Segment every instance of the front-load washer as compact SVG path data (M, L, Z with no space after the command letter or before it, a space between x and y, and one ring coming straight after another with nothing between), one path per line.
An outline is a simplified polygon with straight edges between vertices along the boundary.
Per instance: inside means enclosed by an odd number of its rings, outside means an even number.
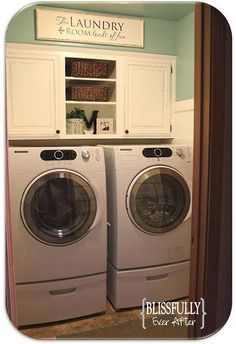
M146 146L137 145L129 146L104 146L107 174L108 216L108 295L115 308L121 308L137 306L141 305L143 298L150 298L154 300L168 300L180 298L188 295L191 224L192 152L191 146L170 145Z
M13 244L13 259L15 275L18 324L25 325L48 322L72 318L105 311L106 301L106 248L107 244L106 235L107 231L106 216L106 187L104 153L102 147L64 147L60 148L24 147L9 147L9 154L10 208Z

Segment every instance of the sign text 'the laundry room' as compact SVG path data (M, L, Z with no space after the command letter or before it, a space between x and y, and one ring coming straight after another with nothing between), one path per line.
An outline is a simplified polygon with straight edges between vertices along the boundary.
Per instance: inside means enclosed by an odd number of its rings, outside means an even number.
M63 10L43 8L38 8L36 11L36 23L37 39L44 40L55 40L85 43L114 45L125 46L143 47L143 20L138 18L130 18L119 16L102 15L86 12Z

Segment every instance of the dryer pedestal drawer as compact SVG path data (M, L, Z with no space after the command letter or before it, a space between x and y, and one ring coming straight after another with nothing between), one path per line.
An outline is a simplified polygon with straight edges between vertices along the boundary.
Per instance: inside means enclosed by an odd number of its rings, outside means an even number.
M116 309L135 307L142 305L142 299L145 298L149 301L161 301L174 300L188 296L189 292L189 273L190 265L189 261L173 264L156 267L131 270L126 270L118 271L110 264L108 264L108 298Z
M100 274L91 276L65 280L20 285L16 285L18 326L44 323L79 317L106 311L106 273Z

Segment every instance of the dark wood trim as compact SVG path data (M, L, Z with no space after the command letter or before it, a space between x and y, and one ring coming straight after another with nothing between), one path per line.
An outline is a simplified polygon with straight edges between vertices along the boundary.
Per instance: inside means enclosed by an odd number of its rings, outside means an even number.
M193 181L193 201L192 224L191 261L190 284L190 301L200 300L203 295L205 277L203 268L205 260L206 230L207 225L206 220L208 193L208 185L207 187L208 177L209 135L209 119L210 99L209 95L210 83L210 60L209 62L210 38L211 31L210 29L211 15L209 7L205 7L202 3L197 3L195 10L195 79L194 102L194 154ZM201 319L196 319L196 326L188 329L190 330L189 337L201 337L200 323Z
M211 28L212 26L211 41L211 106L210 113L211 117L210 128L209 195L209 227L207 245L206 270L205 290L204 293L208 308L208 323L202 334L207 335L214 332L223 326L229 316L231 308L231 292L232 282L231 277L232 273L231 250L232 241L231 232L232 205L231 196L232 184L231 186L232 158L232 61L232 40L230 28L225 18L218 10L211 8L212 13Z
M196 3L195 37L195 99L194 144L193 203L191 264L190 293L190 300L195 301L203 297L206 303L206 322L204 330L200 329L201 318L196 318L196 327L189 329L189 337L197 338L211 334L223 326L230 312L231 302L231 124L232 111L231 106L231 95L232 91L231 80L231 61L232 57L231 44L231 33L227 22L221 13L211 6L201 3Z

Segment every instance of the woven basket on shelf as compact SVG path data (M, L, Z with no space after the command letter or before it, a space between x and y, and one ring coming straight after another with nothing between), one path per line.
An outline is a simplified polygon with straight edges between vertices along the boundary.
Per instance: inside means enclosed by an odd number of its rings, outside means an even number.
M109 64L105 62L101 61L85 60L79 59L75 59L67 62L66 67L66 75L68 76L77 77L98 78L108 78L109 76Z
M99 85L75 85L67 87L66 92L67 100L82 101L108 101L109 99L109 86Z

